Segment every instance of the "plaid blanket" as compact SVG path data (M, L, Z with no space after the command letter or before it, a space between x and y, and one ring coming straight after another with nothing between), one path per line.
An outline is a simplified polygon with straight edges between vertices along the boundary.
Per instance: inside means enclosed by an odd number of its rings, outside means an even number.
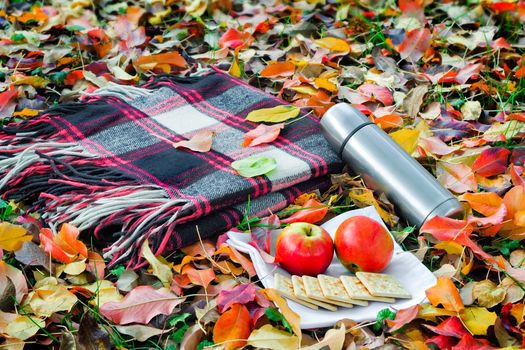
M198 240L197 225L202 239L218 234L237 224L244 215L264 215L284 207L301 194L330 184L326 175L341 168L340 161L319 132L317 119L307 116L286 127L273 143L256 147L241 147L244 134L257 125L244 119L250 111L280 105L284 102L221 72L212 71L197 77L183 78L172 76L159 76L139 88L111 84L86 97L81 103L61 105L25 122L7 125L0 134L0 188L3 198L33 202L32 210L39 210L44 220L53 227L63 222L69 222L88 232L93 232L98 241L106 243L105 258L112 258L112 264L125 261L135 263L143 240L148 239L155 253L168 253ZM241 177L231 167L232 161L256 155L274 158L278 167L268 175L249 178ZM188 139L201 130L216 132L210 152L200 153L172 147L174 142Z

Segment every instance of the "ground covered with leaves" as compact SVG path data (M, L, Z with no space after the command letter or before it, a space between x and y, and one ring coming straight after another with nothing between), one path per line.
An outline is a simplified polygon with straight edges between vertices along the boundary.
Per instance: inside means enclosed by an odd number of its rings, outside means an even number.
M250 259L226 244L223 235L216 241L201 241L167 257L155 257L146 242L142 248L145 267L134 271L121 266L107 267L99 252L79 239L78 229L64 223L55 234L39 220L39 214L24 211L25 203L0 202L0 348L11 349L46 347L65 349L188 349L248 347L278 349L357 349L361 348L462 349L525 348L525 211L524 148L525 98L525 1L340 0L264 1L199 0L47 0L31 2L10 0L0 5L0 117L3 124L32 117L53 105L82 99L82 95L110 83L137 85L155 75L166 73L187 75L212 65L315 114L319 119L332 104L343 101L355 105L431 171L465 205L466 215L461 221L437 217L419 231L407 226L382 194L372 192L354 175L334 174L331 190L300 197L291 209L299 208L314 197L329 209L324 220L347 209L374 205L399 241L439 277L437 285L427 291L428 302L403 310L383 309L372 323L358 324L351 320L341 320L331 329L300 330L298 317L273 290L262 290ZM276 139L280 126L247 135L244 146L254 146ZM238 229L268 229L269 218L246 218ZM282 219L294 210L280 214Z

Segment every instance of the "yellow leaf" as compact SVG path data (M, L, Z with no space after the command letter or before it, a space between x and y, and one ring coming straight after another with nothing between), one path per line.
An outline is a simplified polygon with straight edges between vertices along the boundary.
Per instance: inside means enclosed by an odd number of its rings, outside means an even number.
M30 317L23 315L19 315L15 320L11 322L7 325L6 330L7 334L11 337L20 339L25 340L35 335L38 331L40 329L45 327L45 320L43 319L32 316Z
M335 328L328 330L323 339L317 343L300 349L304 350L315 350L332 349L330 350L342 349L344 344L345 340L346 329L344 324L340 324L339 328Z
M238 60L238 56L240 48L241 47L239 47L234 50L234 58L231 66L229 72L231 75L237 77L237 78L241 77L242 74L242 70Z
M316 78L315 80L315 84L318 88L322 88L330 92L336 92L339 90L338 89L337 85L325 78Z
M420 131L416 129L402 129L391 133L388 135L397 143L409 154L412 154L416 149L419 139Z
M39 110L25 108L21 111L15 112L13 113L13 117L19 117L24 118L33 117L39 114Z
M463 252L463 247L459 244L455 242L451 241L443 241L434 245L434 248L439 249L445 250L448 254L459 255Z
M299 338L296 336L280 330L276 328L271 325L267 324L260 328L253 331L250 335L247 341L247 344L256 348L261 348L277 350L294 350L299 348Z
M86 270L86 265L85 260L82 260L74 262L65 265L64 270L65 274L72 275L76 276L80 274Z
M482 307L469 307L465 309L460 313L461 319L466 327L472 334L477 335L486 335L488 327L493 326L497 318L496 312L489 312L486 308Z
M123 300L123 296L119 292L112 282L107 280L100 280L102 281L97 281L89 285L85 285L81 287L86 289L93 293L95 296L90 303L98 306L102 305L108 302Z
M246 120L254 122L264 122L279 123L298 116L301 110L298 107L290 105L280 105L275 107L270 108L266 108L255 110L251 112L247 115Z
M75 295L68 291L66 287L62 285L58 285L58 281L54 278L46 278L38 282L35 286L34 291L29 294L25 302L37 316L43 316L48 317L52 315L54 312L65 311L69 312L78 299Z
M26 234L27 232L22 226L16 225L6 222L2 222L0 225L0 248L9 251L15 251L21 249L24 242L32 240L32 236Z
M375 198L372 191L365 189L365 190L358 188L352 188L349 193L349 196L353 201L356 206L360 208L368 206L373 206L378 212L382 219L390 225L395 225L395 220L392 214L391 214L382 208L379 203Z
M149 247L147 239L142 246L142 255L149 263L153 271L153 274L162 282L165 287L169 287L173 280L173 275L171 267L165 263L161 261L154 255Z
M299 85L301 86L290 87L290 89L299 93L313 96L317 94L318 90L313 87L309 85Z
M347 53L350 51L350 47L346 41L345 40L333 37L327 37L316 40L315 39L315 43L320 46L335 52L340 53Z
M283 315L290 325L294 333L298 336L300 341L302 337L302 332L300 326L300 316L292 310L289 307L285 299L280 296L275 289L268 288L261 291L267 298L275 303L279 307L280 311Z
M418 313L418 318L429 319L440 316L452 316L457 314L453 311L448 311L443 308L439 308L429 304L421 304Z
M37 76L30 76L16 75L12 75L11 78L15 86L22 85L30 85L36 88L43 88L48 85L49 81L41 77Z
M484 280L476 283L473 288L472 293L473 297L478 300L478 305L485 307L490 308L499 304L505 299L506 291L502 286L498 286L493 282L489 280Z

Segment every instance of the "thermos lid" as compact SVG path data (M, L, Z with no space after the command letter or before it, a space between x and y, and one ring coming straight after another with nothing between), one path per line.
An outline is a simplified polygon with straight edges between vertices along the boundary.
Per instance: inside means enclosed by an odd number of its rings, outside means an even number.
M349 104L345 103L338 103L328 109L328 110L321 119L321 129L324 136L340 157L346 143L358 130L367 125L373 124L366 116L357 109Z

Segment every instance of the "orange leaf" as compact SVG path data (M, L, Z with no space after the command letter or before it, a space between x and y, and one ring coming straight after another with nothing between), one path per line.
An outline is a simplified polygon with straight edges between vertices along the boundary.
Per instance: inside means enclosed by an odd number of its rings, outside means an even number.
M495 193L491 192L479 192L477 193L465 193L459 197L460 200L468 202L471 208L476 211L486 216L492 215L496 213L499 207L503 203L503 199Z
M403 119L401 116L397 115L386 115L381 117L373 119L375 124L376 124L384 130L388 131L392 129L399 128L403 126Z
M267 78L284 77L288 77L293 75L295 71L295 65L290 62L275 62L270 64L261 71L260 76Z
M213 341L215 344L224 343L224 350L233 350L242 347L246 344L246 340L249 336L251 332L250 328L251 320L248 309L243 305L237 304L233 304L230 309L221 315L217 321L213 329Z
M182 270L182 274L186 274L189 279L193 284L201 286L207 288L211 282L215 280L216 278L213 268L206 269L202 270L196 269L190 265L185 265Z
M334 37L325 37L314 41L316 44L329 50L338 53L346 53L350 52L350 47L346 41L342 39Z
M427 297L432 305L437 306L441 303L446 310L451 311L459 312L464 309L464 306L462 300L458 291L451 279L446 277L439 277L436 285L426 290Z
M86 259L88 256L87 248L84 243L77 239L79 232L77 228L69 224L66 223L61 226L59 233L57 235L53 235L50 229L42 229L40 235L40 240L44 246L44 250L52 256L56 260L65 263L70 263L80 258Z
M149 70L154 68L159 64L167 64L179 68L184 68L188 65L185 60L176 50L172 52L164 53L156 55L144 56L141 57L136 60L135 63L138 68L142 70Z
M201 130L193 135L189 140L183 140L172 144L176 148L180 148L180 147L189 149L193 151L202 153L210 151L212 146L212 139L215 134L214 132L207 130Z

